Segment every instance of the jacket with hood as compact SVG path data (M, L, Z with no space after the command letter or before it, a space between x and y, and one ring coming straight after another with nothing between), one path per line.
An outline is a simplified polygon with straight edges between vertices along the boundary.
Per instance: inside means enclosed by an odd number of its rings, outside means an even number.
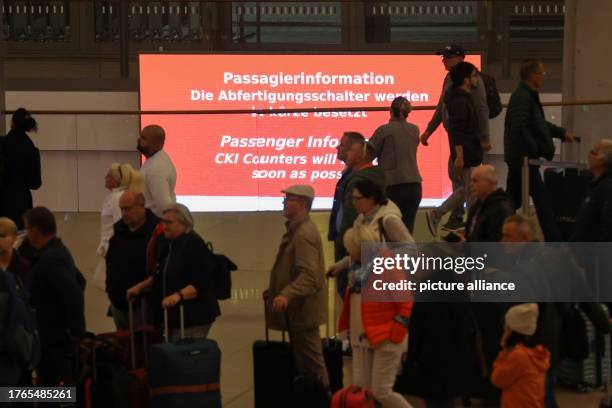
M501 239L501 232L505 219L514 213L514 204L510 197L500 188L488 195L482 202L479 199L470 209L467 220L465 236L468 242L499 242Z
M509 350L502 350L494 363L491 380L495 386L502 389L501 408L544 408L545 383L546 373L549 367L550 354L544 346L539 345L530 349L521 343Z
M407 327L395 320L396 316L408 319L411 314L413 302L405 301L388 302L368 301L362 301L361 308L362 320L365 333L370 344L373 348L387 340L397 344L403 341L407 333ZM377 236L384 236L389 242L410 243L415 242L402 222L400 209L390 200L385 205L379 206L367 214L360 214L355 221L355 225L360 224L365 225ZM350 313L349 288L347 289L340 317L339 326L340 332L349 329ZM382 219L384 232L379 231L379 219Z
M459 88L452 88L446 96L446 101L449 117L449 129L448 127L450 154L453 161L456 157L456 146L463 146L463 159L465 168L478 166L482 162L483 152L480 144L478 119L469 93Z
M369 180L379 185L385 192L385 178L384 171L379 166L369 166L358 170L353 170L344 184L342 204L342 216L338 233L336 238L339 245L343 246L343 241L344 233L352 226L358 215L352 200L352 194L355 184L361 180Z

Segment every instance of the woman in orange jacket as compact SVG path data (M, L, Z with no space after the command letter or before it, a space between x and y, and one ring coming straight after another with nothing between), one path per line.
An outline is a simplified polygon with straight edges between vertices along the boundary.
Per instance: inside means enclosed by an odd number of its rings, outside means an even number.
M364 180L357 183L352 193L355 207L360 214L351 228L344 234L343 241L350 255L331 267L331 273L344 269L350 269L349 284L340 318L339 331L350 329L350 340L353 351L353 385L369 389L384 408L409 408L410 404L399 394L394 392L393 388L403 354L406 350L407 326L413 303L405 300L393 301L363 301L362 295L371 285L371 265L361 265L361 243L387 241L392 242L415 243L402 220L400 211L394 203L386 199L380 187L374 182ZM388 283L393 272L386 271L383 279ZM397 271L397 275L402 275L401 271Z
M531 338L536 330L538 314L538 305L534 303L528 303L515 306L509 309L505 316L506 324L505 331L501 341L502 349L493 365L491 380L494 385L502 390L501 408L544 408L545 382L546 374L550 364L550 353L543 345L534 345Z

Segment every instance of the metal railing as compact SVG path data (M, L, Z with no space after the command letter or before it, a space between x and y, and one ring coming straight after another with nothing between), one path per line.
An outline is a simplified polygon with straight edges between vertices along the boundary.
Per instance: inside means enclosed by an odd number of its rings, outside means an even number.
M136 115L216 115L241 114L260 114L297 113L332 112L385 112L389 111L389 106L372 107L372 106L362 107L294 108L270 109L221 109L199 110L88 110L29 110L32 115ZM562 107L581 106L604 105L612 105L612 100L580 100L582 101L552 102L542 102L543 107ZM412 106L412 111L431 110L435 110L437 105ZM13 114L14 110L3 110L2 114ZM503 108L507 108L507 104L503 104Z

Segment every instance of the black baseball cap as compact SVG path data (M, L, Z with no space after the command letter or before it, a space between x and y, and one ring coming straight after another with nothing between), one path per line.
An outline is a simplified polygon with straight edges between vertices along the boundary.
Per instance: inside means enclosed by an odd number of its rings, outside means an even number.
M441 55L445 58L451 57L454 56L464 56L466 55L466 51L463 47L459 45L454 44L452 45L448 45L443 49L436 52L436 55Z

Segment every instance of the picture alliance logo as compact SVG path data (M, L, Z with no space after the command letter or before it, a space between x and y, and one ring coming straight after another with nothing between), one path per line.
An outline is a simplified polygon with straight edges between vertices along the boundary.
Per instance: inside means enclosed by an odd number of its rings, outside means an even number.
M372 273L379 275L387 271L401 270L413 275L418 272L431 272L452 271L459 275L469 271L482 271L486 267L485 262L487 258L487 254L477 257L434 257L423 254L419 256L414 256L407 254L396 254L395 256L383 257L375 257L372 262Z

